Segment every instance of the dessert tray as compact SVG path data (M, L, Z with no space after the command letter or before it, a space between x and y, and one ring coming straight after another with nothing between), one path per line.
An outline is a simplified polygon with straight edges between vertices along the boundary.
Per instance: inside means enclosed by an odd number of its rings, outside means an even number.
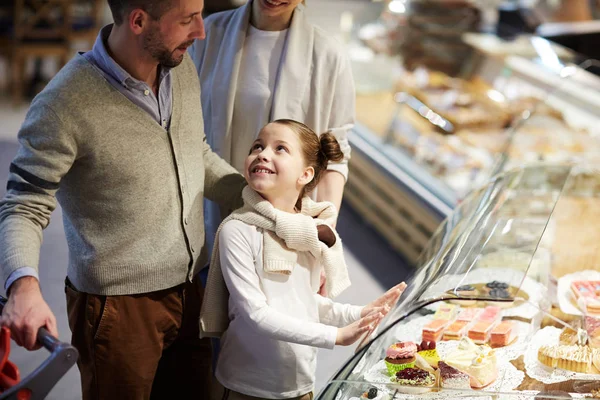
M600 271L589 270L585 270L566 275L565 275L558 280L557 289L558 304L562 312L566 314L579 316L583 314L580 308L577 304L575 297L571 288L571 283L578 281L600 281Z
M557 368L550 368L543 365L538 359L538 351L541 346L554 345L559 344L559 338L562 330L554 327L545 327L534 334L530 342L530 346L526 351L524 357L525 368L528 376L545 384L550 384L563 382L574 379L583 380L600 380L600 374L591 374L579 373Z

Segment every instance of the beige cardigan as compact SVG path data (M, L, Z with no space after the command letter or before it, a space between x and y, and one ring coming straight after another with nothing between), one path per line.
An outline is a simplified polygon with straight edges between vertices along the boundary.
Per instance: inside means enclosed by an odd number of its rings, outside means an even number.
M340 238L334 230L336 241L330 248L318 238L317 225L327 224L335 220L337 213L333 204L326 202L316 203L307 197L303 197L301 214L291 214L276 209L256 192L247 186L243 191L244 207L235 211L223 221L217 232L215 244L213 250L207 284L205 289L200 318L201 337L213 336L218 337L226 330L229 323L228 316L228 304L229 294L221 271L219 249L219 233L224 224L231 220L238 220L265 230L263 237L263 264L265 272L291 274L297 263L297 252L310 252L323 266L327 280L326 287L330 297L335 297L351 285L343 254L343 249Z

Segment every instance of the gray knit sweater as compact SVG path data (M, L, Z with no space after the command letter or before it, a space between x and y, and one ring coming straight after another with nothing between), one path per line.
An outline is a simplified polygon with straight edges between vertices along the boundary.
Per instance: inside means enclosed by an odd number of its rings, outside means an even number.
M166 131L147 114L117 91L81 56L77 56L66 65L34 100L19 134L20 148L11 165L6 197L0 203L0 263L4 280L19 267L38 267L42 230L47 226L57 198L63 210L63 220L69 248L68 276L77 289L93 294L116 295L143 293L164 289L180 284L200 270L206 260L201 254L204 243L203 195L231 209L242 205L241 194L245 181L232 167L212 152L205 140L198 79L195 68L187 55L183 63L173 70L173 111L170 129Z

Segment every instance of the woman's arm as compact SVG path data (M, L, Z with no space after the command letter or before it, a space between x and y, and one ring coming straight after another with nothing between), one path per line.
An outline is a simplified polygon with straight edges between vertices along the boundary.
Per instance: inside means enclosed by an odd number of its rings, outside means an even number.
M273 339L316 347L332 349L336 343L338 329L332 326L298 319L283 313L269 306L265 295L261 289L260 281L255 269L254 258L252 249L251 236L254 228L239 221L230 221L223 226L219 235L219 249L222 273L230 294L230 303L240 310L241 316L255 332L269 337Z
M348 138L348 133L355 123L355 100L356 96L353 78L349 60L344 56L334 81L333 96L331 112L329 116L329 132L335 137L339 144L344 157L341 162L330 162L327 170L318 186L317 193L317 201L330 201L340 210L344 186L348 176L348 165L351 155L351 148Z

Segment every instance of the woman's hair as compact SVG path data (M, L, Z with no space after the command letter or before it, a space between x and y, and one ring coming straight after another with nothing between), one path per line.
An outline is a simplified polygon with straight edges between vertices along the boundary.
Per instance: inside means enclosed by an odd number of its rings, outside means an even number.
M273 122L287 127L297 134L301 143L303 155L307 166L313 167L315 173L313 179L304 188L301 197L306 194L310 193L316 187L320 180L323 172L327 167L329 161L341 161L344 156L337 141L333 135L329 133L324 133L319 136L311 129L302 123L288 119L280 119Z

